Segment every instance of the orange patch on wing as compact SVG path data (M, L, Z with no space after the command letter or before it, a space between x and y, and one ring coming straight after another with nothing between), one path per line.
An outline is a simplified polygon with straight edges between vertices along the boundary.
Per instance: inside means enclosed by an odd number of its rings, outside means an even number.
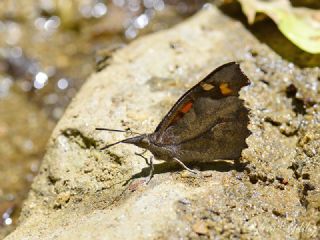
M188 102L183 105L183 106L180 110L180 112L184 113L184 114L188 112L190 112L188 111L192 108L193 102L191 101Z
M219 87L221 92L223 95L230 95L228 94L232 93L232 89L229 88L228 83L222 83L222 85L221 83Z
M191 100L187 102L186 102L177 113L173 119L172 120L170 124L171 125L175 123L181 119L184 115L185 114L189 112L193 105L193 101Z

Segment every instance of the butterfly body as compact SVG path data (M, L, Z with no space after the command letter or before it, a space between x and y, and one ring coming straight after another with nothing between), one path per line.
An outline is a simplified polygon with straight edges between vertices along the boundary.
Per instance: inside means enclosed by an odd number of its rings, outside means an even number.
M249 111L244 105L244 101L239 98L239 92L242 87L249 85L249 80L241 71L239 64L232 62L221 66L208 75L205 79L201 81L182 96L171 109L160 123L154 132L150 134L144 134L121 141L123 143L129 143L148 150L153 154L155 158L167 161L178 160L181 162L206 162L226 159L235 160L240 158L242 150L247 147L246 138L251 134L248 128L249 118Z

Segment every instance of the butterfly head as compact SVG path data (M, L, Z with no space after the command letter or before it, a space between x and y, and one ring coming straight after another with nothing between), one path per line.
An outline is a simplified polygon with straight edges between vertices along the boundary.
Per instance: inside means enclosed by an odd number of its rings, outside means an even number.
M146 148L148 148L149 147L151 143L150 142L149 135L145 134L144 134L137 136L123 140L122 143L134 144L135 145L139 147Z

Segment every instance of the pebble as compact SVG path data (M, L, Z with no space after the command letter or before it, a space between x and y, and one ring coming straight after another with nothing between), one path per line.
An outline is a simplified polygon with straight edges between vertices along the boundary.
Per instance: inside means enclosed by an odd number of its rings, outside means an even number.
M204 222L200 220L199 220L194 224L193 224L192 228L194 232L195 232L202 235L207 235L208 233L208 228L205 222Z
M69 191L65 192L63 192L58 194L55 201L54 206L54 208L60 208L65 205L65 204L69 202L71 195Z

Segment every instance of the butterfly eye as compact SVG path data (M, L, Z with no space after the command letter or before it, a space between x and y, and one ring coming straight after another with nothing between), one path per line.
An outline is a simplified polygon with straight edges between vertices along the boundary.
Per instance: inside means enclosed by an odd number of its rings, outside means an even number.
M149 145L150 143L149 139L146 137L145 137L140 141L144 144Z

